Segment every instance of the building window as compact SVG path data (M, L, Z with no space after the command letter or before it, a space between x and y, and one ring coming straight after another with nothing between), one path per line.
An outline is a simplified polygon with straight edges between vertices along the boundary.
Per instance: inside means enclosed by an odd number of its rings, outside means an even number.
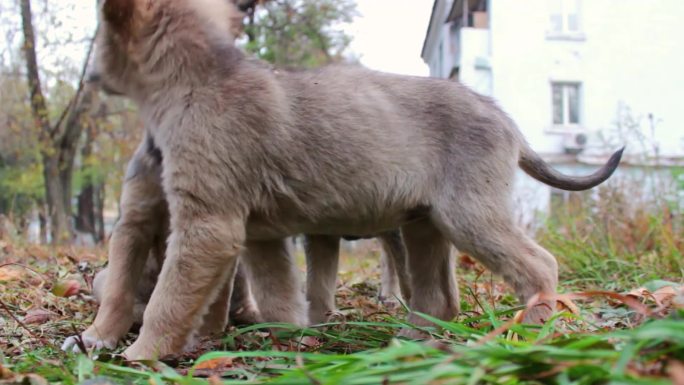
M576 34L580 33L580 7L579 0L550 0L550 32L555 35L572 34Z
M553 124L557 126L571 126L580 124L580 91L581 85L578 83L552 83Z

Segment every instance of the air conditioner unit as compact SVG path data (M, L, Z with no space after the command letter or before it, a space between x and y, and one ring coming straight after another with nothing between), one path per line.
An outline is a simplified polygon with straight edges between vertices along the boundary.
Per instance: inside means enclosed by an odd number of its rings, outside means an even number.
M564 150L566 154L576 155L582 152L586 147L588 141L588 137L586 133L580 132L570 133L565 134L563 140L563 144Z

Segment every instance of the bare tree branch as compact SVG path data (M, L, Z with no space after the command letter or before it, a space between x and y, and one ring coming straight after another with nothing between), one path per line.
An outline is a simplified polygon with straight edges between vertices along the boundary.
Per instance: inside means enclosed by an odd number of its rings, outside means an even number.
M43 140L52 136L47 106L42 89L36 52L36 43L32 17L31 4L30 0L21 0L21 12L24 41L23 51L26 58L27 75L30 92L30 102L36 125L41 129L40 135Z
M51 130L52 134L51 137L54 141L59 136L60 128L66 118L78 103L85 86L85 80L94 49L95 42L99 29L99 24L90 40L90 41L87 53L82 67L76 92L72 97ZM69 135L69 124L67 124L65 130L66 131L63 135Z

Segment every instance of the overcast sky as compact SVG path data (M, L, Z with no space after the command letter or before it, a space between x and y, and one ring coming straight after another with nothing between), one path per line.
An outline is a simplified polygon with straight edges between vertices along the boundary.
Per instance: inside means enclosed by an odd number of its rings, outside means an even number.
M432 6L434 0L357 0L359 14L354 22L344 28L353 38L350 50L367 67L381 71L413 75L428 75L428 67L421 61L420 54ZM95 27L94 2L79 0L60 0L59 19L62 24L60 32L81 36L89 34ZM85 49L85 44L73 44L61 47L55 52L45 53L51 55L72 57L79 64ZM0 0L0 5L10 8L12 4L11 0ZM37 11L42 3L36 2ZM4 28L0 27L0 32L4 32Z
M347 29L354 39L351 46L351 50L361 57L361 62L368 67L382 71L413 75L428 75L428 68L420 58L420 54L430 16L433 0L357 0L358 8L360 15Z

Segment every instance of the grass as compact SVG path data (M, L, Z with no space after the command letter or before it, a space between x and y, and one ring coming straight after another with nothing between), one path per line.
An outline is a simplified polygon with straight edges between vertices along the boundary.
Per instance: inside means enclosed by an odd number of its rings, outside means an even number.
M624 203L630 189L600 190L602 199L576 195L556 209L558 213L536 237L560 260L562 293L592 292L576 300L578 312L564 311L543 326L520 325L510 320L521 308L506 287L466 256L459 258L462 316L450 322L435 320L436 327L423 329L433 336L429 341L412 341L395 337L402 327L407 327L404 308L388 308L378 301L377 247L358 248L353 255L344 255L338 297L340 312L333 317L334 322L305 329L272 323L228 330L220 341L203 341L196 351L164 363L124 363L117 355L122 349L97 356L66 354L56 349L66 336L85 328L94 316L95 306L88 294L89 279L105 257L104 249L54 249L0 242L0 299L4 308L0 308L0 384L84 383L97 384L299 384L653 384L684 384L684 304L683 275L684 225L681 210L661 202ZM56 288L72 282L77 281L83 287L79 295L66 297Z

